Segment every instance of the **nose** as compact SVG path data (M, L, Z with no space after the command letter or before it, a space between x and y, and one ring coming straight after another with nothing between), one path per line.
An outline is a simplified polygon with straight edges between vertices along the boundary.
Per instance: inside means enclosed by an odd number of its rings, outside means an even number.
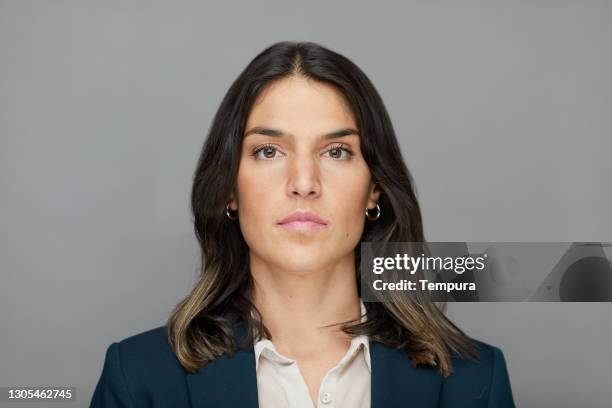
M315 158L303 155L299 157L295 157L290 166L290 170L287 186L287 194L292 197L299 196L303 198L310 198L319 197L321 188L320 181L320 174L317 162Z

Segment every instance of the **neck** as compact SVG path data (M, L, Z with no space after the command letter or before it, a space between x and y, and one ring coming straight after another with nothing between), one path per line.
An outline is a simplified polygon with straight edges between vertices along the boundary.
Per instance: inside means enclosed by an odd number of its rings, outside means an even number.
M356 283L354 258L352 254L334 264L305 272L278 268L251 254L250 259L250 269L254 281L253 302L262 315L263 322L271 333L273 342L279 350L283 349L288 355L306 353L320 347L350 343L350 336L341 331L340 325L327 328L322 326L359 318L361 313L360 303Z

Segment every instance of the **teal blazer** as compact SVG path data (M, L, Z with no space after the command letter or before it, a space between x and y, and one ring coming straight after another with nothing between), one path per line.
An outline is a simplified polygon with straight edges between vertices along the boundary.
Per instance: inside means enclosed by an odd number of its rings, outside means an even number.
M164 407L219 408L225 407L258 408L258 396L254 354L253 348L236 352L233 356L224 355L207 364L195 373L187 373L179 363L167 340L165 325L111 344L107 349L103 369L91 400L90 408ZM378 342L370 341L371 371L371 408L474 407L506 408L515 406L504 356L500 348L472 339L479 350L480 361L464 360L453 354L453 373L445 379L434 368L422 366L414 368L405 352L388 347ZM239 336L244 335L244 329L239 324L234 333Z

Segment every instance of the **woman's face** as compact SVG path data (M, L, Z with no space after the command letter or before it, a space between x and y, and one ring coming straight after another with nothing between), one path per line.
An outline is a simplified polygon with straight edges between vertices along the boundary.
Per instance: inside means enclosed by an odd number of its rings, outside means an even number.
M237 182L237 200L230 200L230 208L238 210L238 221L253 261L266 264L270 267L301 274L317 271L353 256L353 252L363 232L366 206L371 209L375 207L380 193L372 183L369 169L362 155L356 122L341 93L330 85L301 77L288 77L270 84L260 95L247 118ZM326 225L301 222L280 224L280 221L295 212L313 212L325 221ZM340 137L324 137L343 130Z

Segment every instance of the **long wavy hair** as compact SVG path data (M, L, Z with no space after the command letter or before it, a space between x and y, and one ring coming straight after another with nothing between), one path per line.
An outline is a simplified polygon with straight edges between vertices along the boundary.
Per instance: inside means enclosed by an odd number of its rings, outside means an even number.
M316 43L308 42L278 42L261 51L238 76L224 97L215 115L202 149L194 176L191 198L195 234L201 247L201 268L199 280L184 300L177 304L166 323L168 339L181 365L189 372L195 372L207 363L225 353L232 355L238 348L252 346L260 337L272 338L251 298L253 282L249 269L249 249L242 235L238 224L227 217L225 211L231 193L235 193L244 129L252 105L262 91L275 80L292 76L302 76L332 85L344 95L355 117L360 136L361 149L374 181L382 191L378 202L382 214L378 220L365 224L360 242L425 242L422 218L411 175L404 162L389 115L380 96L367 76L352 62L344 56ZM342 330L352 336L366 333L371 339L407 351L413 366L424 365L436 366L444 378L452 373L451 350L463 357L478 357L478 353L470 338L444 315L446 303L437 304L429 301L404 302L398 301L366 302L366 321L354 324L342 323ZM236 324L245 325L247 336L239 346L234 330ZM360 282L360 252L358 246L354 252L358 287Z

